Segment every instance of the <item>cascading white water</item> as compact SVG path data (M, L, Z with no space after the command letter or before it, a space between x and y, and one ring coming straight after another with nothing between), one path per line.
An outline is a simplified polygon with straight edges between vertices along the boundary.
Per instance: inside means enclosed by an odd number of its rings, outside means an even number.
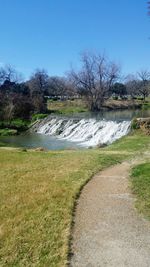
M55 135L57 138L64 139L69 140L67 141L77 142L84 146L95 146L99 144L110 144L128 133L130 128L130 121L123 121L119 122L113 121L109 121L103 120L99 121L95 119L73 119L61 118L55 117L57 118L50 118L49 121L45 122L45 124L38 127L37 132L43 134L51 135L51 136Z

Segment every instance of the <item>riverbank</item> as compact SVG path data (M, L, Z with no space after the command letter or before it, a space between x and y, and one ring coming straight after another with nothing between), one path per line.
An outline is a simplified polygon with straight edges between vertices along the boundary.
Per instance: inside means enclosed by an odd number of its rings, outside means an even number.
M0 136L11 136L18 135L25 132L26 131L30 129L34 123L43 119L47 117L49 115L44 113L40 114L33 114L31 118L27 120L19 118L13 119L9 121L7 120L0 121Z
M130 109L141 109L143 105L143 102L140 100L121 100L123 99L117 100L109 99L103 104L103 108L110 110L115 110Z
M142 153L150 148L149 137L138 131L133 131L135 132L119 140L112 145L103 149L81 150L73 150L46 152L46 151L6 149L0 148L0 165L1 189L0 195L1 207L1 239L3 243L1 250L0 264L2 267L7 266L28 266L32 264L32 266L44 266L61 267L66 266L69 248L70 230L72 223L72 216L74 209L76 200L84 184L97 172L107 167L121 162L126 159L130 159L138 154L142 157Z
M48 100L48 104L47 105L48 109L51 113L67 115L72 114L89 111L85 102L81 99L75 99L73 100L66 100L60 101L62 100L56 101ZM134 109L141 109L143 105L143 101L139 100L130 100L116 99L118 100L113 99L110 99L106 100L102 107L102 110L115 110ZM145 104L147 108L149 107L148 103Z
M30 121L28 120L16 119L14 119L10 121L4 120L5 121L0 121L0 136L7 136L16 135L21 133L27 130L30 124Z

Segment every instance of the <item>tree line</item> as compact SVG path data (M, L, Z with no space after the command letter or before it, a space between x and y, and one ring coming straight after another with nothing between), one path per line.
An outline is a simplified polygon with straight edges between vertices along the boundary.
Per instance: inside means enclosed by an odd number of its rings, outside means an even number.
M124 99L131 98L133 99L139 96L145 101L145 99L150 93L150 72L146 70L142 70L135 75L128 75L122 83L120 66L114 62L110 61L106 56L97 54L85 53L81 55L81 67L79 71L71 70L66 77L50 76L48 75L47 71L38 69L31 75L30 79L26 81L22 81L21 75L16 70L10 66L0 67L0 120L9 120L16 118L29 119L32 113L45 113L47 109L46 103L48 98L55 100L59 99L61 100L73 98L83 98L87 105L90 111L99 111L107 99L111 97Z
M60 98L62 99L70 95L71 90L69 90L69 82L67 82L65 78L59 77L49 77L46 71L37 69L32 75L28 81L22 81L21 76L15 69L10 66L0 67L0 120L10 120L14 118L29 119L32 114L41 113L45 113L47 110L47 97L54 99Z

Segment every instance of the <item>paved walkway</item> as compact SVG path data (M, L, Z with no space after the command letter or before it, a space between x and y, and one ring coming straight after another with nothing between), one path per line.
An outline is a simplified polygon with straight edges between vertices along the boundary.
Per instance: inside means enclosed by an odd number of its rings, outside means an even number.
M130 167L130 162L124 162L124 163L111 167L97 174L84 188L79 199L76 212L74 229L73 230L73 237L72 250L73 254L70 265L72 267L123 267L127 266L134 267L150 267L150 223L144 219L141 215L139 215L134 207L134 198L130 191L128 178Z

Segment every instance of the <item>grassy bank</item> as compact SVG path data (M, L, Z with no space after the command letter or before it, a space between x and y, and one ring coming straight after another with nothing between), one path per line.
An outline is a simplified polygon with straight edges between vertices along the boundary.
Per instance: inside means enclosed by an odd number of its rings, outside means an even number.
M88 109L86 103L81 99L77 99L73 100L65 100L63 101L59 100L55 101L51 100L48 100L47 105L48 111L51 112L58 114L62 114L66 115L71 114L88 111ZM110 110L116 110L121 109L119 110L138 108L142 108L142 103L144 103L140 100L125 100L119 99L121 100L108 99L103 105L102 109L103 108ZM148 99L146 104L147 106L148 108L149 103Z
M137 131L132 131L129 135L118 140L114 143L106 148L105 150L110 151L127 152L125 151L131 152L136 154L137 152L139 153L144 151L148 149L148 145L150 145L150 136L146 135L140 130L135 130Z
M148 147L149 143L149 138L140 133L136 132L136 134L125 137L111 146L100 150L95 149L91 150L84 150L49 152L40 152L5 149L0 148L0 197L1 207L0 218L1 224L0 233L1 237L0 266L5 267L41 266L62 267L67 263L68 243L70 235L70 229L75 200L82 187L90 178L95 173L99 170L133 156Z
M80 100L71 100L59 101L55 101L49 100L47 105L49 112L55 113L58 114L63 114L65 115L77 113L88 111L85 104L82 100L78 99Z
M140 213L142 213L147 217L150 219L150 162L146 162L148 163L141 164L133 168L131 176L132 188L132 189L135 194L137 198L136 202L136 206Z

